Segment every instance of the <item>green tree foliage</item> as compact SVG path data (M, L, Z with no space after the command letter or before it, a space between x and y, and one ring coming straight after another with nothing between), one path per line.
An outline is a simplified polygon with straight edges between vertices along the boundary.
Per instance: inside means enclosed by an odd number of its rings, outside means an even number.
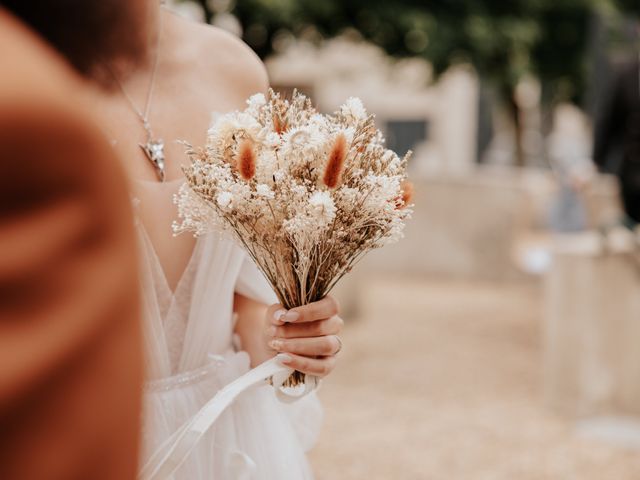
M278 37L284 34L310 38L328 38L349 30L377 45L394 57L421 56L432 64L436 77L456 63L471 63L483 80L494 86L510 110L518 133L520 116L514 96L515 87L526 74L536 76L543 84L543 102L551 106L555 101L568 100L581 103L587 81L590 49L590 31L597 10L610 8L615 1L620 9L635 13L640 12L640 0L238 0L233 5L232 13L240 20L244 30L244 39L263 58L271 54ZM215 13L209 8L215 1L200 0L210 17Z
M584 88L589 27L594 10L605 1L590 0L305 0L237 0L232 12L238 17L244 29L245 39L263 58L272 53L273 39L285 32L298 36L310 36L316 32L322 37L332 37L346 30L356 31L364 38L381 47L392 56L421 56L430 61L436 74L442 73L453 64L467 62L473 64L479 74L496 85L501 92L510 92L525 74L534 74L547 84L551 99L557 98L578 100ZM639 4L638 0L619 0L633 5Z
M621 11L626 12L633 15L640 16L640 2L637 0L615 0L616 5Z

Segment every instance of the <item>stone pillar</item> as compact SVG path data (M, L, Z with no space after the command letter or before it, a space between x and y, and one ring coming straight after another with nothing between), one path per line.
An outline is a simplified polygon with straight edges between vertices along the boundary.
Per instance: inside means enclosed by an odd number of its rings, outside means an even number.
M567 236L555 241L553 266L546 279L545 292L544 338L544 385L547 404L558 411L572 417L598 415L640 415L640 260L629 241L614 248L607 247L600 236L594 233Z

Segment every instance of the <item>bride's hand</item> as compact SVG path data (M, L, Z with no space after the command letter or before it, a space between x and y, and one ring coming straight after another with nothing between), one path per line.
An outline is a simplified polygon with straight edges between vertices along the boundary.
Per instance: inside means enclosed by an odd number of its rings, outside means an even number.
M341 341L338 336L343 326L343 321L338 315L338 305L334 297L328 296L319 301L287 311L280 305L272 305L267 311L266 334L269 347L278 354L282 364L304 373L321 377L328 375L334 369L336 361L336 355L342 347Z

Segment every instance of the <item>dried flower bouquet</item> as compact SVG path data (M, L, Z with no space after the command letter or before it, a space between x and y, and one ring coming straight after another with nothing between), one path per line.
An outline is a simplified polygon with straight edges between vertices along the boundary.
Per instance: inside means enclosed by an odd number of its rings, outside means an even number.
M187 148L191 164L183 168L187 181L176 197L181 222L174 224L175 233L190 231L198 235L222 228L232 232L267 278L283 306L288 309L318 300L326 295L366 252L397 240L401 237L405 221L410 215L411 186L406 180L407 155L402 158L385 148L383 137L359 99L351 98L333 115L320 115L304 95L295 92L289 101L271 90L267 96L258 93L249 99L247 109L219 116L208 132L206 148ZM304 374L296 371L289 380L292 386L304 381Z

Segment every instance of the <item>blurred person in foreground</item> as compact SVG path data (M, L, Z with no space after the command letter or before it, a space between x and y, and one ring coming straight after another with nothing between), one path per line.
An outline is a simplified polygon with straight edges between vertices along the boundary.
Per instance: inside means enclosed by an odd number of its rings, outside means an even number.
M619 178L624 209L627 217L625 222L630 228L640 224L640 53L636 58L624 64L616 73L613 84L606 102L597 114L595 130L594 161L602 169L611 170L610 162L611 154L621 150L622 160L616 172Z
M118 161L83 99L97 86L106 87L103 65L111 63L114 69L125 69L145 59L145 15L140 13L142 2L130 0L12 0L0 2L0 203L0 479L5 480L133 479L136 475L140 394L142 377L138 315L138 288L133 223L124 176Z

